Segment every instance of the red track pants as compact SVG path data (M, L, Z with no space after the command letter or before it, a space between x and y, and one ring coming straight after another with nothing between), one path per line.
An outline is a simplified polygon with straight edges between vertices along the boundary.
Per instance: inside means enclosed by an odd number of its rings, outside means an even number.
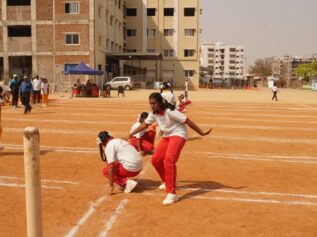
M141 147L144 152L149 152L153 151L154 147L155 133L156 135L155 131L151 130L148 130L141 138ZM137 138L133 137L130 140L131 145L133 145L136 149L138 152Z
M127 182L127 178L129 177L133 177L137 176L140 172L141 170L136 172L132 172L125 169L122 164L115 162L113 163L114 169L114 183L118 184L119 186L124 187L125 183ZM103 169L103 175L108 178L109 178L109 170L108 166L105 166Z
M176 163L180 155L182 149L186 142L184 138L177 136L173 136L169 137L163 137L160 141L157 147L156 147L154 155L152 157L152 163L155 168L159 174L163 182L165 182L166 188L166 193L175 193L176 189L176 178L177 174Z

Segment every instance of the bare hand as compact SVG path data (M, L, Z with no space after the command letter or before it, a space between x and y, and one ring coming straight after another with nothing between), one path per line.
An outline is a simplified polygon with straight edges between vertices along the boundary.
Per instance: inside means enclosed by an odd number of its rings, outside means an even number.
M140 151L141 156L145 156L145 152L144 151Z
M209 130L202 133L199 135L205 136L210 134L212 130L212 128L209 129Z

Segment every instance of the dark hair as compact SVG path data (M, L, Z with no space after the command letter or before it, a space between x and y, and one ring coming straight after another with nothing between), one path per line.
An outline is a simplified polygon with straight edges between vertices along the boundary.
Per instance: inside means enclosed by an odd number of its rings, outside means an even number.
M150 93L149 99L153 99L157 101L160 105L161 108L165 109L169 108L170 110L174 110L175 108L175 106L169 103L164 99L163 98L161 94L156 92L155 92L151 94Z
M140 119L146 119L148 117L148 113L146 112L142 112L140 115Z
M163 82L162 87L160 91L161 94L163 91L164 90L168 90L169 89L173 94L173 91L170 85L171 84L167 82Z
M107 142L109 138L112 138L110 134L106 131L103 131L99 133L98 136L102 143L103 142ZM99 149L101 160L105 162L106 160L106 156L101 142L99 145Z

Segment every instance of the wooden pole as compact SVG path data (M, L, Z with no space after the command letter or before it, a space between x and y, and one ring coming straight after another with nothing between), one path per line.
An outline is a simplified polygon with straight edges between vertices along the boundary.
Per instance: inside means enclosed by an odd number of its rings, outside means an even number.
M24 131L24 162L25 174L25 178L26 206L27 230L27 237L42 237L42 226L41 203L41 187L40 164L40 157L39 134L39 130L35 127L27 127Z

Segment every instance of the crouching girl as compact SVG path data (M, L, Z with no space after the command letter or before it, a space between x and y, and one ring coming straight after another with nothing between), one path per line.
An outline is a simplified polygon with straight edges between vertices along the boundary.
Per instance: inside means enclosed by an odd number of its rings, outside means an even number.
M142 169L142 160L141 156L135 149L131 144L124 140L120 139L116 139L111 136L107 131L103 131L98 134L97 140L97 144L99 145L100 156L102 161L106 162L106 166L104 167L103 172L104 176L109 179L110 195L111 195L115 186L126 193L130 193L136 186L137 182L127 178L137 176Z

